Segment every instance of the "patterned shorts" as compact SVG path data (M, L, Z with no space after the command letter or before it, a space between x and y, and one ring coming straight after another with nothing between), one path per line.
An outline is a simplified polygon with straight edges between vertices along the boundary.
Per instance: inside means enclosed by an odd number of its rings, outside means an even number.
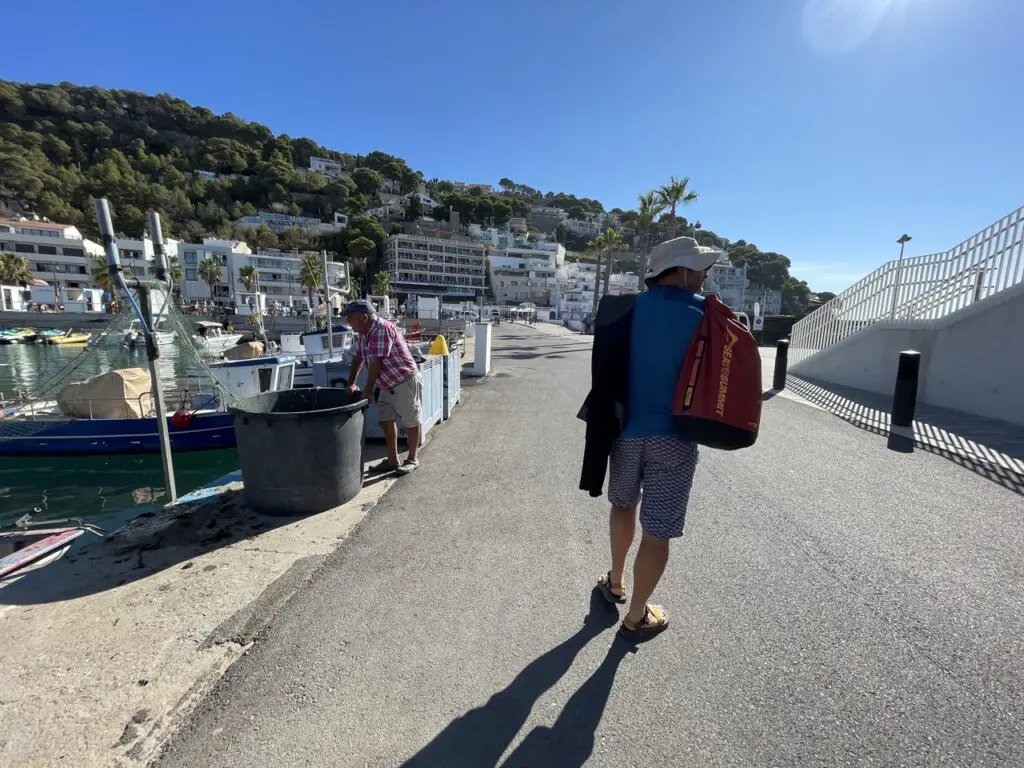
M626 508L635 506L642 500L640 522L644 532L658 538L670 539L682 536L690 492L698 463L698 449L695 443L669 436L621 438L616 441L610 459L609 500L613 506Z

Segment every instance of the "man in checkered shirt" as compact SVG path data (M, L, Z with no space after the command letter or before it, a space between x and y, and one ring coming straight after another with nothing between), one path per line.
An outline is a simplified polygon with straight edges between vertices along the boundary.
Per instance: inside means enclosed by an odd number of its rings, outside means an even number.
M370 473L381 474L394 472L400 475L407 475L418 467L417 455L420 439L422 375L403 337L394 324L376 315L373 305L366 300L356 300L348 303L341 314L357 334L352 350L353 360L350 372L348 390L358 390L357 379L365 362L367 369L367 379L363 391L378 403L380 424L385 436L388 457L370 468ZM398 454L398 425L402 425L408 436L408 457L401 463Z

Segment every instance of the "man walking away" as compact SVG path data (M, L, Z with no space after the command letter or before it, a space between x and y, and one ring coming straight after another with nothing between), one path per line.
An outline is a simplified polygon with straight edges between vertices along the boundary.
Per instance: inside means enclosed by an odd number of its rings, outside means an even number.
M348 391L358 390L357 378L365 361L367 368L367 378L364 391L372 401L375 397L379 408L379 419L385 438L388 457L369 468L372 474L395 472L400 475L407 475L419 467L417 457L420 437L422 376L405 340L395 325L376 315L373 305L364 299L348 302L342 313L357 334L352 348L353 358L350 374ZM403 463L398 460L398 430L396 422L406 429L408 437L408 456Z
M671 540L682 536L690 492L698 461L697 444L679 438L674 431L672 418L674 391L687 350L702 318L704 298L699 294L707 272L721 253L715 249L699 246L693 238L681 237L658 245L651 254L651 268L645 278L649 290L636 297L630 331L625 425L611 449L608 494L612 506L610 516L611 570L599 579L599 589L612 603L625 603L623 576L626 556L634 538L638 504L642 501L639 518L643 534L633 568L634 582L629 607L619 632L629 640L644 641L666 629L670 620L662 607L647 603L666 568Z

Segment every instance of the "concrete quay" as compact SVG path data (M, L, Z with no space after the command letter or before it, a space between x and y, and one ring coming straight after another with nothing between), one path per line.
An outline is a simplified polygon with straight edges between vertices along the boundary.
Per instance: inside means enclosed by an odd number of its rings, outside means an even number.
M594 579L607 568L606 502L576 491L584 426L573 417L589 385L589 339L548 336L526 326L496 328L495 375L474 391L465 415L437 436L430 462L389 492L238 663L232 667L167 747L161 766L613 766L632 765L759 766L950 765L1015 766L1024 763L1024 637L1021 496L973 467L928 450L891 450L885 437L783 394L767 398L758 445L738 453L703 451L687 528L655 598L673 614L673 628L638 651L614 640L617 617L591 598Z
M761 437L752 449L734 453L703 451L688 522L655 598L671 612L674 627L639 650L615 641L616 615L591 596L594 579L607 568L606 502L576 490L584 426L574 417L589 385L590 337L507 323L496 328L493 375L467 386L456 417L433 432L418 473L370 485L349 506L283 525L247 514L232 483L212 502L192 501L183 514L140 521L91 553L52 565L45 579L0 590L0 630L8 641L10 670L0 682L0 764L102 766L337 766L906 765L1016 766L1024 763L1024 576L1018 564L1024 537L1021 494L974 464L914 445L892 448L886 435L829 412L798 382L766 398Z

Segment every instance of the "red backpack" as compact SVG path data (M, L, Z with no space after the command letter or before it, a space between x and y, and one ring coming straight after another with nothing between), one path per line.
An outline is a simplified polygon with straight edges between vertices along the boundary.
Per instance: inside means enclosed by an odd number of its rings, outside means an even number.
M753 336L737 319L733 312L715 296L706 296L703 318L691 343L677 382L673 412L675 430L681 437L712 448L731 450L753 446L757 437L762 405L761 362L757 344Z

